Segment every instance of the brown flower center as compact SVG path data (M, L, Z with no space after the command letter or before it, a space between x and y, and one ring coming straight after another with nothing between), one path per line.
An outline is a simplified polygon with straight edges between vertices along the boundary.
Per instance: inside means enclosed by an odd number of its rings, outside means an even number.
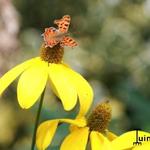
M40 50L40 56L43 61L47 61L49 63L57 63L55 64L61 63L64 53L64 48L59 45L61 44L58 44L52 48L48 47L45 47L45 46L43 43Z
M87 124L91 131L94 131L92 130L97 131L103 133L105 133L107 128L108 128L109 123L111 119L111 115L112 109L110 104L107 100L106 102L104 102L98 105L93 111L90 115L87 121Z

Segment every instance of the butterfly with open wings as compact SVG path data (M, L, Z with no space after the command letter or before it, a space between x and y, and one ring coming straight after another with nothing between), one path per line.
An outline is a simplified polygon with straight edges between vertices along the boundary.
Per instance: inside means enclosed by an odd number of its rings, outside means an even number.
M73 47L77 46L77 42L72 38L68 35L68 29L70 24L71 18L69 15L67 15L63 16L61 19L55 20L54 21L54 25L55 23L58 27L58 29L53 27L45 28L45 32L41 35L44 37L45 47L49 47L52 48L59 43L61 47L67 46L72 47Z

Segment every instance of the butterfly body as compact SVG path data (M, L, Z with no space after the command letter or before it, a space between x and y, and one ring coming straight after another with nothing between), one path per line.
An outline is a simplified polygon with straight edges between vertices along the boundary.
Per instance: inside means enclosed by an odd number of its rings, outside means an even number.
M69 15L64 15L62 19L56 20L54 22L58 27L58 29L53 27L45 28L45 32L42 34L44 38L45 46L45 47L49 47L51 48L58 44L59 42L60 44L60 46L65 47L63 46L68 46L72 47L77 46L77 42L72 38L68 35L68 30L70 23L71 18L70 17Z

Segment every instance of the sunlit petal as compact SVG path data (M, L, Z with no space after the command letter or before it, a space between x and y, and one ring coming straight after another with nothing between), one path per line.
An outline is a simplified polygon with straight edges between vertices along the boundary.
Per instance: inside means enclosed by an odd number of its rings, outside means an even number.
M13 68L5 74L0 79L0 96L2 93L14 80L26 69L33 63L34 63L34 61L38 58L34 58L32 59L31 59L27 61L25 61L25 62L21 64L16 66L16 67Z
M111 142L112 146L115 150L125 149L132 148L134 143L135 141L136 143L136 131L132 131L125 133L117 138ZM145 137L150 137L150 133L145 132L141 131L138 131L138 137L142 137L147 136ZM148 141L142 141L143 144L147 142Z
M75 130L68 135L63 142L61 146L60 150L86 150L87 140L88 140L89 128L85 127L86 128L80 128L76 130Z
M86 114L89 109L89 107L90 107L93 100L93 91L91 87L87 81L78 73L69 68L67 65L64 65L64 70L68 73L68 77L69 77L72 83L76 88L79 98L80 104L80 111L78 117L83 116Z
M82 127L86 126L86 120L83 118L79 118L74 120L72 119L59 119L61 123L62 122L68 123L74 125L78 127Z
M107 135L107 138L111 141L112 141L118 137L118 136L113 133L109 131L108 130L106 137Z
M77 92L75 88L72 84L72 83L68 77L68 74L66 74L65 67L61 64L49 64L49 74L51 85L52 88L55 93L61 100L63 104L65 110L70 110L74 107L77 102Z
M85 117L82 117L74 119L76 120L76 124L74 123L75 124L71 123L70 128L70 132L72 132L80 127L85 127L87 125L87 121Z
M146 144L138 145L134 148L131 150L150 150L150 143L149 140Z
M25 71L24 71L19 80L18 85L17 92L18 96L18 100L21 107L26 109L32 106L37 100L43 91L45 87L47 81L48 73L47 69L48 64L40 60L36 60L38 61L34 62L34 65L29 68Z
M45 150L50 144L53 138L53 137L55 134L58 124L59 120L54 120L50 121L47 121L41 124L38 128L36 136L36 143L38 150Z
M91 145L92 150L113 150L111 147L111 145L108 139L101 134L101 133L94 131L92 131L90 135Z

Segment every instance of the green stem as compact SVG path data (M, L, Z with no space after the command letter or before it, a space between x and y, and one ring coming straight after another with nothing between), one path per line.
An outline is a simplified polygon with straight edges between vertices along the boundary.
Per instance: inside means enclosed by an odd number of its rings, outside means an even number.
M36 138L37 126L38 128L40 116L42 108L44 98L45 90L45 88L41 96L39 106L37 113L37 116L36 117L34 129L32 141L31 150L34 150Z

